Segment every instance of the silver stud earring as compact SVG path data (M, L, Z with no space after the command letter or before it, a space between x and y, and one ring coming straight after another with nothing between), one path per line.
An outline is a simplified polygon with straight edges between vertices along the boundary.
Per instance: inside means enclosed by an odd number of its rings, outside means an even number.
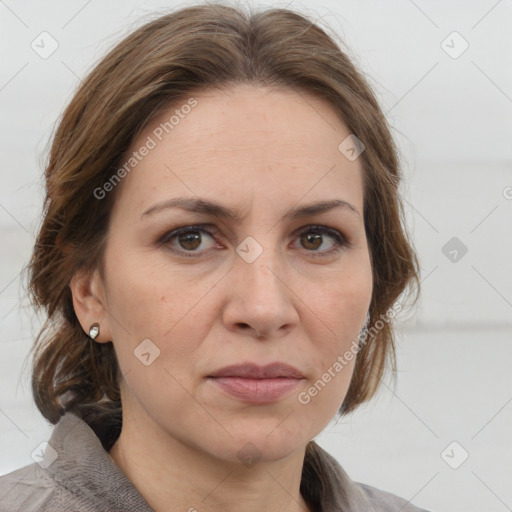
M94 323L90 326L89 333L89 337L94 340L98 335L99 333L99 325L98 323Z

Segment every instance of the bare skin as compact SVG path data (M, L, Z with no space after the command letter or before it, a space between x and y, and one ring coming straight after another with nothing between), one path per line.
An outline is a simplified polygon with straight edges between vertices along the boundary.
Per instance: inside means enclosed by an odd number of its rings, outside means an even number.
M240 85L223 92L212 90L193 95L198 104L146 155L118 186L110 224L103 272L77 273L71 283L75 310L86 333L93 322L101 324L97 343L113 342L122 372L123 429L110 454L155 511L308 511L299 489L306 444L326 427L339 408L348 390L354 361L349 362L307 405L298 400L356 340L370 303L373 283L363 216L363 172L360 160L348 161L337 147L351 133L325 101L289 90ZM227 393L211 375L224 366L249 362L262 366L279 361L295 367L302 377L292 390L268 402L258 403ZM238 219L216 217L213 212L190 212L176 207L149 209L173 198L205 199L237 211ZM293 209L333 199L345 202L341 206L295 218L285 215ZM142 147L162 122L167 121L177 105L159 115L133 143L128 155ZM203 224L210 234L196 227L180 237L170 232L178 228ZM332 232L312 230L311 226L325 226L342 236L340 243ZM262 251L252 263L240 256L254 251ZM149 339L143 351L146 364L136 354L142 341ZM247 464L246 452L259 462Z

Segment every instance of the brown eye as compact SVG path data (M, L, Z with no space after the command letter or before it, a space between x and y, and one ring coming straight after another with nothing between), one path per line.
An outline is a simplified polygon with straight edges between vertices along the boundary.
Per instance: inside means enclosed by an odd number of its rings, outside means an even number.
M205 252L215 246L214 233L205 227L201 226L187 226L167 232L159 240L159 245L164 246L171 251L184 256L201 256Z
M326 256L334 252L337 252L341 247L350 246L345 236L337 230L324 226L315 226L309 226L298 234L298 238L301 247L314 256Z
M315 250L319 248L322 244L323 240L323 235L315 234L304 234L306 235L301 235L301 239L303 247L309 250Z
M178 242L183 249L188 250L195 250L200 246L201 242L201 236L199 232L191 232L185 234L179 235L177 238Z

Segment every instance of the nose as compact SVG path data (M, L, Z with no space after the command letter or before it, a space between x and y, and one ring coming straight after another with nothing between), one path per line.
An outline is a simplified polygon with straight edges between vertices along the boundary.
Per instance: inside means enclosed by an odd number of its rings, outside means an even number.
M229 331L266 339L284 336L298 324L299 316L296 306L298 301L293 284L290 280L290 273L285 270L283 264L279 264L276 254L269 249L265 249L261 255L252 263L245 262L242 257L237 257L234 269L229 273L230 279L227 285L228 293L227 300L222 313L224 325Z

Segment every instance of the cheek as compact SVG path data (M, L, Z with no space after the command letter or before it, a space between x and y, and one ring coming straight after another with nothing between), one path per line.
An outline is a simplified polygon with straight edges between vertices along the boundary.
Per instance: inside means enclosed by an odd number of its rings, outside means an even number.
M320 285L315 288L316 292L308 294L307 301L318 320L328 334L328 338L339 343L354 334L358 334L370 305L373 288L371 265L367 265L347 266L341 272L334 274Z
M317 377L323 380L327 387L325 399L329 400L343 398L349 385L353 370L358 349L358 337L362 327L371 301L372 291L372 277L370 262L364 265L357 265L357 269L348 265L344 268L348 271L341 273L322 285L320 290L308 302L313 310L310 337L315 346L315 351L318 357L317 368L319 373Z
M159 355L154 367L163 366L176 375L183 373L194 363L194 356L202 340L206 337L215 313L213 303L207 299L215 283L214 278L192 279L182 268L174 269L170 266L164 267L160 264L154 264L142 255L137 258L130 259L126 257L110 260L117 262L109 268L108 304L109 322L112 327L112 337L122 371L127 374L131 369L140 371L140 363L136 358L141 343L146 343L152 352ZM155 347L147 343L147 338Z
M121 241L112 239L112 252L108 255L110 264L107 270L108 282L108 300L109 312L113 318L113 329L118 331L121 338L128 336L138 337L143 336L147 337L156 336L165 322L167 329L184 314L187 296L183 273L179 274L169 267L165 267L153 257L143 251L131 251L123 246Z

